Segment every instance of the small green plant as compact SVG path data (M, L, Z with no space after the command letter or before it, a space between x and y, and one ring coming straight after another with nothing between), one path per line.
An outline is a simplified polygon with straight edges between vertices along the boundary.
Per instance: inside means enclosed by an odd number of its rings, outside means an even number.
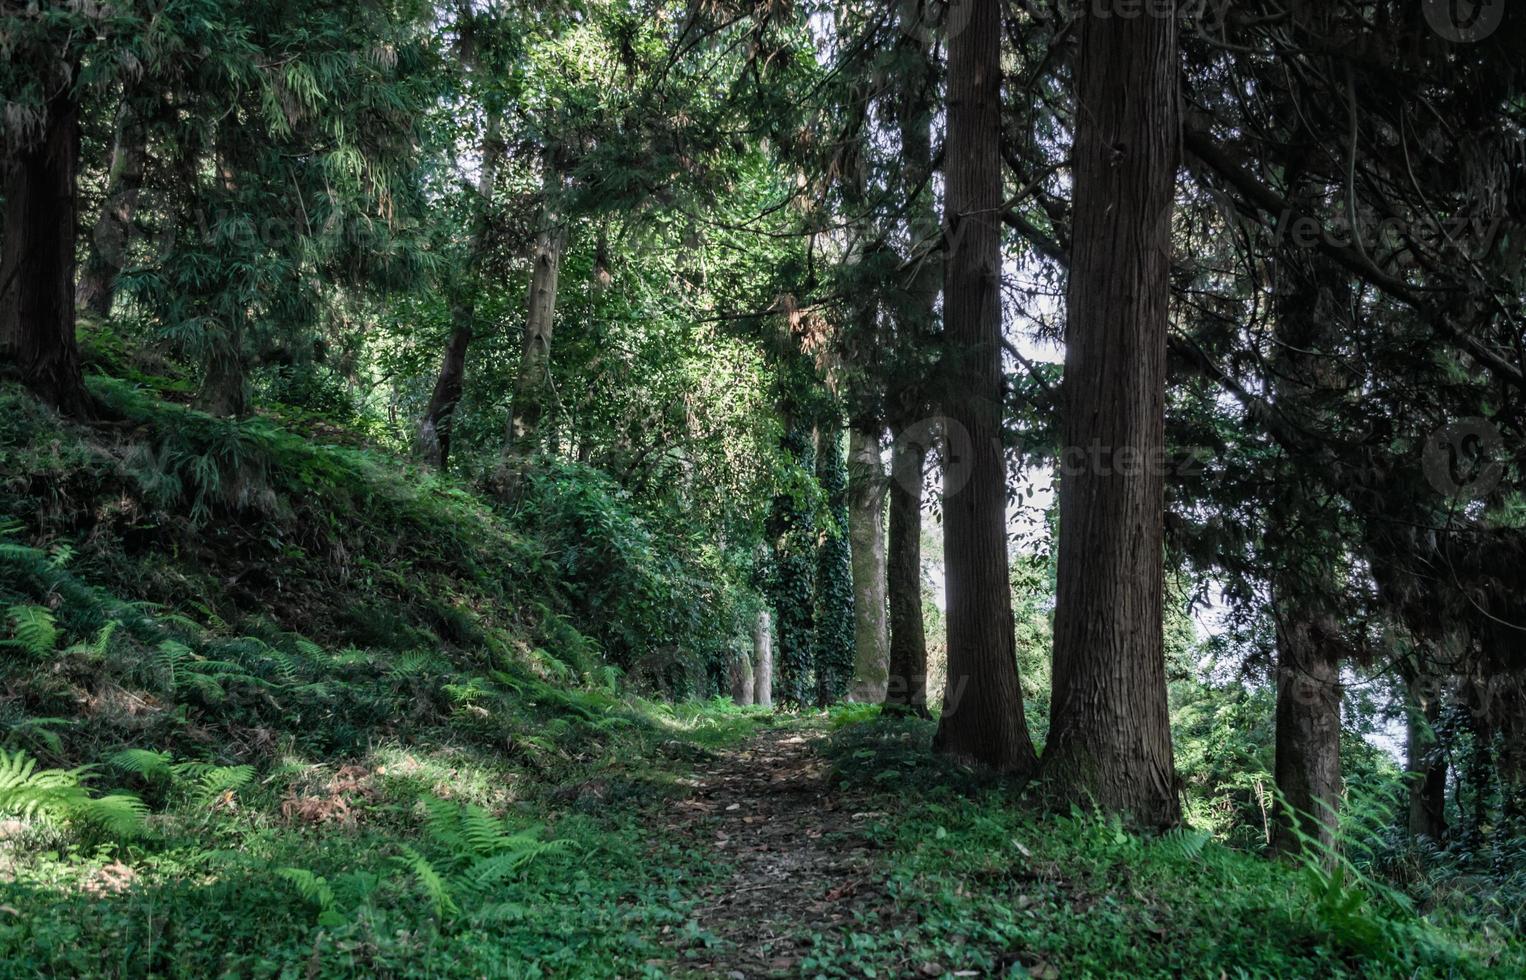
M9 752L0 749L0 816L16 817L26 822L55 822L71 825L78 829L94 829L110 837L125 838L140 836L146 829L147 806L136 797L125 794L93 796L81 783L91 770L87 767L74 770L38 769L37 762L23 751Z
M0 642L0 646L18 648L34 656L42 656L55 651L60 634L53 612L45 607L34 605L16 605L7 610L6 617L10 625L11 638Z
M475 804L458 805L427 795L420 799L426 810L426 832L432 857L409 845L400 845L397 866L409 872L428 896L438 915L448 918L461 910L455 896L479 897L494 885L525 870L530 864L549 856L563 853L572 845L566 840L543 840L541 828L532 826L515 830Z

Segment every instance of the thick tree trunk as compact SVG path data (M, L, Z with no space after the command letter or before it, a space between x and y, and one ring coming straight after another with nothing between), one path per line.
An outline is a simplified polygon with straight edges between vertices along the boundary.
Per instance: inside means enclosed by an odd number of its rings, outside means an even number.
M551 355L560 266L566 233L555 210L561 186L561 176L550 161L548 154L544 178L545 196L541 226L532 255L532 273L519 367L506 439L503 472L504 492L511 496L517 491L525 460L539 448L545 416L554 406L555 391L551 371Z
M76 173L79 137L78 106L66 89L46 102L41 137L33 144L9 147L4 162L5 234L0 249L0 369L17 376L38 396L67 415L88 418L96 407L84 386L75 330L74 282L75 262Z
M503 153L500 118L493 116L488 120L481 149L481 164L474 203L473 230L469 244L463 281L455 284L451 308L452 330L430 400L419 424L418 441L420 454L428 464L443 470L448 469L453 420L464 389L467 351L475 335L475 305L471 297L478 286L476 279L484 258L491 221L492 194Z
M147 128L138 99L133 91L124 94L116 116L112 157L107 179L106 196L94 227L76 294L76 305L97 317L104 318L110 316L116 293L117 279L125 265L136 208L143 181L147 146Z
M750 651L737 650L732 657L729 680L732 700L739 706L746 706L754 703L755 680Z
M1001 124L1001 6L998 0L964 0L969 23L949 41L946 207L951 238L945 273L945 334L951 371L945 402L958 453L970 457L951 461L967 478L945 480L944 505L948 648L948 691L961 691L957 702L946 695L935 743L936 750L957 759L984 764L1001 771L1030 774L1037 764L1023 712L1015 654L1007 554L1005 460L1002 443L1003 393L1000 226L998 214L1002 203Z
M1510 821L1520 821L1526 817L1526 677L1517 672L1499 674L1492 686L1491 708L1494 713L1494 727L1498 734L1496 765L1498 773L1503 816Z
M879 433L855 425L850 431L848 475L848 515L854 597L855 634L853 679L850 688L850 699L857 702L879 704L885 699L889 669L889 643L887 617L887 581L885 519L885 499L886 483Z
M890 635L890 672L885 701L886 712L927 716L926 693L927 656L923 622L921 552L923 485L927 447L922 440L927 401L920 384L924 353L929 346L943 274L940 251L934 248L940 239L932 177L934 167L930 124L935 93L927 31L923 29L923 17L932 15L927 0L900 0L898 14L902 28L899 41L908 66L897 102L896 116L902 149L901 184L912 248L908 258L912 265L905 302L893 307L898 361L887 390L893 437L891 466L887 576Z
M1303 851L1305 838L1312 841L1318 853L1330 854L1334 844L1337 812L1342 785L1340 767L1341 702L1340 665L1336 625L1329 615L1289 603L1276 609L1278 653L1274 776L1281 800L1273 821L1273 849L1285 854Z
M418 443L420 455L427 464L443 471L448 469L454 416L464 390L466 359L469 346L474 337L474 306L468 299L452 306L452 331L447 343L439 373L428 404L419 424Z
M767 708L772 708L773 652L771 619L767 607L759 609L755 621L753 635L753 656L754 700L757 705Z
M928 716L926 688L927 656L923 619L921 558L922 496L927 447L922 443L918 430L902 427L892 446L892 465L890 485L889 548L887 562L887 582L890 636L890 666L885 703L886 712Z
M1164 418L1171 217L1177 155L1176 23L1172 17L1083 17L1078 60L1072 264L1069 285L1057 601L1051 723L1044 766L1048 791L1059 805L1092 805L1124 815L1140 826L1161 827L1179 823L1180 811L1169 724L1162 630L1163 598Z
M250 403L242 323L236 314L231 320L220 327L222 335L213 351L206 358L202 383L196 402L198 409L221 418L242 419L250 414Z
M1407 727L1407 768L1409 775L1408 828L1411 835L1440 842L1445 838L1447 829L1445 809L1448 769L1447 758L1435 738L1434 725L1439 720L1443 691L1439 680L1422 675L1409 684L1409 715Z
M202 384L196 399L197 407L214 416L237 419L246 417L250 411L247 353L245 349L245 312L242 306L226 302L223 306L225 320L214 325L217 335L204 351ZM248 137L233 116L218 130L216 162L218 182L223 195L222 208L238 209L239 168L243 161ZM231 290L233 284L225 278L222 285Z

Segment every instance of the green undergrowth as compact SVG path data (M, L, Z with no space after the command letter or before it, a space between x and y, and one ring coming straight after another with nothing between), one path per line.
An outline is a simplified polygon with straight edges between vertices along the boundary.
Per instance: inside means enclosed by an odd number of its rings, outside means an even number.
M1299 864L1282 863L1217 843L1207 831L1186 829L1150 839L1130 833L1117 823L1086 814L1039 815L1010 783L975 775L929 756L930 723L853 719L833 733L828 750L841 783L873 794L867 833L883 849L895 911L856 923L851 930L817 934L805 970L828 976L895 975L920 971L927 976L968 969L982 975L1188 977L1377 976L1520 976L1526 969L1526 947L1506 925L1473 919L1455 923L1421 916L1403 897L1336 854Z
M742 738L768 717L717 701L671 704L645 699L609 664L560 560L470 490L342 438L315 438L267 417L219 421L175 403L174 393L96 377L90 384L111 420L85 428L64 423L12 386L0 387L0 976L570 976L659 974L671 956L659 938L684 926L696 887L725 866L659 837L650 813L680 791L679 775L709 751Z
M296 634L209 627L160 607L123 600L71 572L67 553L0 540L5 735L0 746L0 976L517 976L657 973L669 954L656 942L664 929L681 928L695 886L724 867L653 835L646 814L680 789L675 775L708 751L741 738L767 716L713 703L662 705L596 685L551 681L510 653L465 655L328 647Z

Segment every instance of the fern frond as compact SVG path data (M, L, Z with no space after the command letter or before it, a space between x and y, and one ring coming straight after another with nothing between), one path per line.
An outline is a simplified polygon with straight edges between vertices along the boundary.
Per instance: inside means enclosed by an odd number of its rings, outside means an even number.
M68 727L76 723L73 719L52 717L26 718L12 724L5 736L5 741L9 744L29 735L42 743L52 752L59 754L62 750L62 742L58 735L48 729L56 727Z
M76 644L68 648L67 653L74 654L85 654L96 660L104 658L109 650L110 641L123 624L118 620L114 619L107 622L98 632L94 640L88 643Z
M316 906L320 913L331 910L334 906L335 898L334 892L324 877L309 870L295 867L283 867L276 869L275 874L292 885L302 898Z
M479 855L493 855L511 846L513 838L507 833L502 822L477 805L468 804L461 812L459 824L464 838L474 852Z
M40 656L52 652L57 645L59 633L53 613L45 607L34 605L16 605L8 610L7 616L11 624L12 640L0 641L0 645L17 646L32 655Z
M139 776L148 779L162 779L172 776L173 761L172 756L167 753L139 748L129 748L114 754L108 760L108 764L124 773Z
M466 876L475 886L480 888L495 883L520 871L538 859L547 855L562 853L569 849L569 842L564 840L543 841L530 836L518 836L503 852L482 859L473 864Z
M82 801L70 815L71 819L75 819L95 826L110 836L122 838L136 837L145 834L147 827L148 807L141 799L128 794L114 794Z
M11 753L0 750L0 814L32 821L40 817L95 826L113 836L128 837L140 835L145 829L147 808L138 798L120 794L93 799L79 781L89 767L73 770L38 770L36 761L22 751Z
M429 897L435 908L436 913L441 916L459 914L459 909L451 894L445 879L428 859L408 845L400 845L401 854L393 859L403 868L411 873Z
M1161 838L1160 845L1176 858L1186 861L1196 860L1202 853L1207 844L1211 841L1212 835L1207 831L1183 827L1170 831Z
M225 794L233 793L247 785L254 779L254 768L248 765L222 766L195 762L178 764L173 767L174 775L179 779L194 804L200 807L209 806Z

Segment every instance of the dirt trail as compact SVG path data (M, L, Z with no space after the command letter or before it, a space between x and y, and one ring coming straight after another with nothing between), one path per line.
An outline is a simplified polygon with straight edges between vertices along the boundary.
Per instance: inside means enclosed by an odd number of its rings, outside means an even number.
M691 949L679 969L705 976L747 978L797 975L799 960L809 953L808 935L850 925L856 911L886 902L872 842L862 831L878 814L864 811L868 803L830 784L831 765L815 751L816 736L786 729L767 731L699 766L691 785L692 794L674 803L672 831L717 849L735 868L729 880L706 891L695 914L697 925L722 940L710 949Z

